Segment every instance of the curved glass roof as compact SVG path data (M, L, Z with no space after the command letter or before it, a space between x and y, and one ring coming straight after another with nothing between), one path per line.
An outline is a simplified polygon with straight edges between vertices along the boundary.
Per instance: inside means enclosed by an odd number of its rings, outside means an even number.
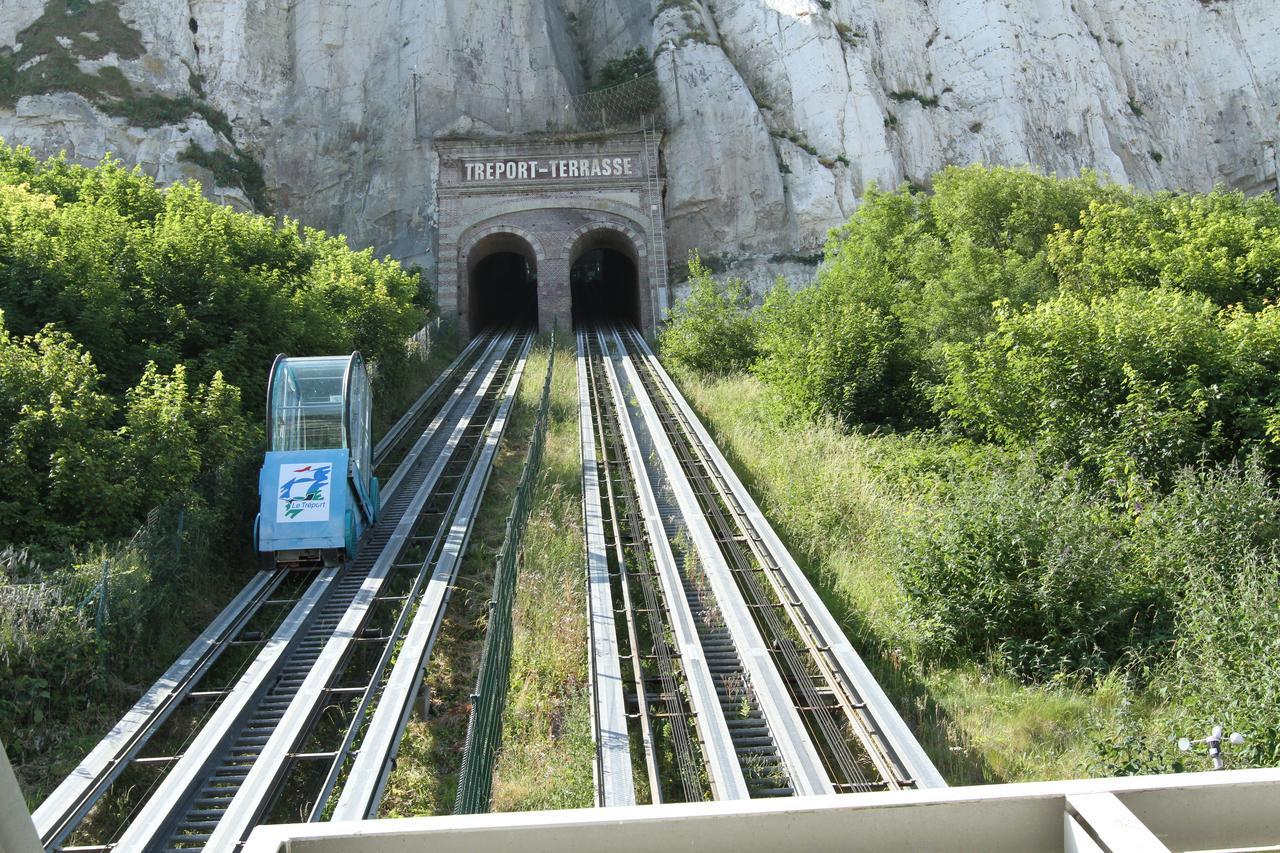
M358 353L351 355L295 358L279 357L275 363L269 387L268 422L270 449L276 451L348 448L346 392L349 370L354 359L363 375L363 363Z

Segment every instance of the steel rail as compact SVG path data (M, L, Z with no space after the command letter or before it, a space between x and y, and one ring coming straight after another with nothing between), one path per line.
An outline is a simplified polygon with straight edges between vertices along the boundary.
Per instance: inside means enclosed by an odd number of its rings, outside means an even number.
M789 691L752 616L681 465L673 444L637 371L636 365L617 331L613 330L610 335L619 352L628 383L653 437L654 447L667 474L700 560L741 660L749 675L750 684L785 764L794 789L801 795L829 794L835 791L820 754L790 696Z
M433 461L423 484L419 487L361 587L278 723L208 839L207 846L215 850L232 849L245 837L268 804L289 765L289 758L310 727L326 694L326 689L356 642L374 603L409 539L432 489L474 418L482 398L505 359L495 356L484 380L459 413L444 451ZM498 353L504 353L512 336L504 335L498 339Z
M428 505L443 494L448 497L448 504L442 511L430 510L422 517L422 524L433 515L437 525L427 533L422 526L415 528L412 540L415 544L431 543L419 566L411 587L400 599L407 603L400 611L383 652L363 688L350 688L360 694L345 734L330 763L330 768L314 801L308 820L313 822L322 820L329 800L334 791L351 752L355 740L363 728L363 721L377 699L382 687L384 677L398 649L397 641L402 637L414 609L407 604L416 598L429 578L428 569L437 558L445 538L440 533L446 529L446 521L455 515L464 494L456 484L466 480L473 468L482 445L476 436L470 450L451 459L440 480L452 480L453 485L438 483L427 501ZM501 384L504 388L508 377L504 376ZM461 471L450 470L461 464ZM477 430L477 423L473 422L471 430ZM481 430L487 428L487 421Z
M590 691L592 702L593 737L596 747L593 768L595 779L595 802L597 806L635 805L636 797L620 653L615 615L613 582L605 533L604 514L596 455L596 431L592 407L593 397L589 382L585 334L578 331L576 361L579 402L579 435L585 536L586 540ZM646 756L652 755L652 744L645 727ZM648 715L641 697L641 714ZM633 644L632 659L637 655Z
M42 844L47 848L57 847L74 831L77 825L218 659L223 650L275 591L285 576L282 570L257 572L237 595L133 706L75 769L36 810L32 816Z
M471 339L466 346L417 399L386 432L374 447L373 456L375 460L387 453L404 438L409 429L422 415L423 408L446 384L463 364L467 363L480 347L482 343L489 344L492 335L480 335Z
M671 546L637 436L637 428L649 429L645 421L633 425L627 415L617 419L627 449L632 478L641 507L645 527L659 575L689 692L689 700L694 712L710 782L716 799L747 799L750 794L719 699ZM605 355L602 361L615 409L621 413L628 412L625 395L615 365L601 336L600 345Z
M159 791L143 804L130 825L116 843L124 849L145 849L158 843L161 834L170 829L180 807L197 792L216 756L226 748L227 738L247 721L250 710L269 688L269 683L298 646L321 602L327 599L340 570L335 567L321 571L272 639L253 662L182 755L162 780ZM449 400L428 431L435 431L459 398L456 394ZM401 465L401 470L414 467L416 458L408 456L409 462ZM476 373L474 368L468 374L468 381Z
M146 801L122 836L113 845L121 850L143 850L153 842L156 834L167 823L170 816L186 798L198 782L202 770L214 756L226 736L239 722L246 708L261 694L276 671L276 666L296 644L306 623L327 592L339 569L332 567L322 570L302 596L273 636L251 663L230 693L217 708L166 776L156 793Z
M658 379L680 415L682 424L713 472L727 504L733 508L748 531L751 544L765 552L769 579L779 585L780 597L800 623L796 626L813 636L815 650L836 677L834 681L863 720L862 737L871 755L891 764L898 786L929 788L946 787L946 783L897 710L885 694L834 618L693 410L643 338L633 332L629 334L632 347Z
M814 742L834 787L840 791L880 790L891 777L886 768L875 767L869 754L855 755L856 741L850 736L837 691L832 690L810 646L788 621L785 605L774 596L774 585L760 577L765 569L754 550L744 547L745 537L712 482L713 475L687 435L663 388L654 381L651 371L641 363L640 375L656 406L685 473L746 604L791 695L791 699Z
M491 365L500 346L504 350L510 343L509 334L494 335L485 347L484 351L456 386L448 399L441 407L442 412L455 405L470 386L482 365ZM386 485L380 488L380 505L386 507L413 466L400 464ZM420 436L406 455L406 459L418 459L431 440L439 426L440 419L439 415Z
M333 814L332 820L368 818L376 814L411 709L422 681L422 673L438 633L474 524L518 391L532 341L530 336L522 346L477 461L468 478L462 502L452 520L443 549L422 596L409 629L397 653L396 662L383 688Z
M641 733L652 804L664 801L664 794L651 703L660 703L660 713L665 720L685 801L705 800L701 758L696 754L694 720L677 678L677 656L667 639L668 618L656 587L651 547L646 538L638 500L628 474L627 450L623 444L616 411L600 377L602 357L595 334L581 334L579 339L587 357L588 385L586 389L594 415L600 463L599 474L603 481L617 574L625 611ZM642 654L639 619L631 586L638 585L647 631L648 655ZM651 661L658 671L655 679L645 673L645 661ZM651 699L646 686L647 680L656 680L656 695Z
M45 847L52 849L62 844L74 831L84 817L196 687L248 623L257 616L264 604L273 603L272 597L287 573L276 569L256 573L246 585L137 702L36 811L34 817ZM419 418L429 400L434 397L447 379L458 372L481 342L479 337L460 354L402 416L393 429L401 433ZM373 451L374 467L385 464L398 436L387 436ZM227 700L234 702L243 695L234 688L219 692L219 702L210 713ZM287 616L272 639L278 652L289 622ZM306 607L306 595L294 602L295 607ZM199 746L192 742L183 754ZM273 653L264 645L264 652ZM208 721L216 724L215 716Z

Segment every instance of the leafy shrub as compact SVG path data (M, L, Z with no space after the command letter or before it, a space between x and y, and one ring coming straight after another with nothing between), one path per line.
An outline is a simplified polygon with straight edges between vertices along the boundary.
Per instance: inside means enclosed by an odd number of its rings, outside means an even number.
M946 376L935 397L940 410L966 428L989 439L1016 446L1040 445L1060 461L1076 461L1131 490L1146 480L1166 481L1178 468L1202 458L1225 459L1266 440L1266 425L1273 418L1277 379L1271 369L1280 353L1280 338L1275 337L1276 308L1255 315L1220 311L1202 296L1177 290L1129 288L1089 300L1068 293L1020 314L1004 308L997 313L997 329L976 343L948 347Z
M745 369L755 357L755 334L749 311L748 294L744 283L739 280L717 281L695 252L690 258L689 267L691 291L688 297L673 308L666 326L660 334L659 345L663 356L679 367L701 373L726 372Z
M0 146L0 431L5 437L0 496L0 540L53 549L120 536L137 524L143 512L237 455L257 439L265 373L275 354L314 355L360 350L388 376L405 356L404 341L421 323L420 277L316 230L235 212L207 201L193 184L159 190L150 179L109 159L93 169L70 165L62 157L40 162L27 150Z
M826 248L826 260L813 287L765 322L769 331L762 332L762 378L771 385L785 415L804 418L828 414L847 424L929 425L934 421L925 390L938 379L946 344L976 340L993 329L997 301L1016 309L1056 296L1058 285L1048 259L1049 240L1056 230L1074 228L1090 202L1120 193L1089 173L1066 181L1016 169L948 168L935 177L933 195L903 189L889 194L873 190L848 224L832 232ZM815 352L807 345L835 334L839 340ZM798 377L813 373L813 383ZM853 324L848 330L836 317Z
M1221 307L1241 303L1255 311L1280 291L1280 208L1272 197L1246 198L1243 194L1218 191L1203 195L1117 196L1091 204L1081 215L1079 229L1061 231L1051 238L1050 261L1064 288L1091 295L1108 294L1127 287L1168 287L1202 294Z
M1014 672L1029 679L1045 679L1060 673L1103 673L1146 643L1159 598L1138 573L1124 522L1068 473L1043 474L1036 459L1028 457L1012 468L1000 467L955 486L946 499L902 531L899 578L909 603L909 613L925 640L925 654L953 660L994 655Z
M826 416L846 423L890 420L902 405L903 391L910 391L898 319L863 300L844 298L836 289L820 286L792 295L782 283L770 293L758 317L760 358L754 370L768 385L783 418L813 419Z

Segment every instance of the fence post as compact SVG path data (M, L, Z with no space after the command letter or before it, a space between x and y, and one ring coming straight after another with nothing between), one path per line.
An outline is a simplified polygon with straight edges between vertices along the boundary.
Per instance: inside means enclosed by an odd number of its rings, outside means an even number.
M175 563L180 563L181 559L181 550L185 519L185 508L181 508L179 512L177 527L175 533Z
M106 677L108 670L108 652L105 640L105 628L108 617L108 603L110 572L110 559L103 559L99 588L98 602L95 617L95 636L100 648L101 657L102 675Z

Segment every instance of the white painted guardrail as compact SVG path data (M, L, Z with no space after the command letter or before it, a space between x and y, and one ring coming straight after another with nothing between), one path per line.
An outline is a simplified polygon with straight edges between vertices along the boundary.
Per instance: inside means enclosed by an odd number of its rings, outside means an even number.
M486 853L517 850L521 853L562 853L573 850L604 850L621 853L685 850L768 853L784 850L825 851L981 851L988 853L1122 853L1280 850L1280 768L1137 777L912 790L812 797L335 823L261 826L251 835L244 853L350 853L376 850L382 853L429 850L433 853Z

